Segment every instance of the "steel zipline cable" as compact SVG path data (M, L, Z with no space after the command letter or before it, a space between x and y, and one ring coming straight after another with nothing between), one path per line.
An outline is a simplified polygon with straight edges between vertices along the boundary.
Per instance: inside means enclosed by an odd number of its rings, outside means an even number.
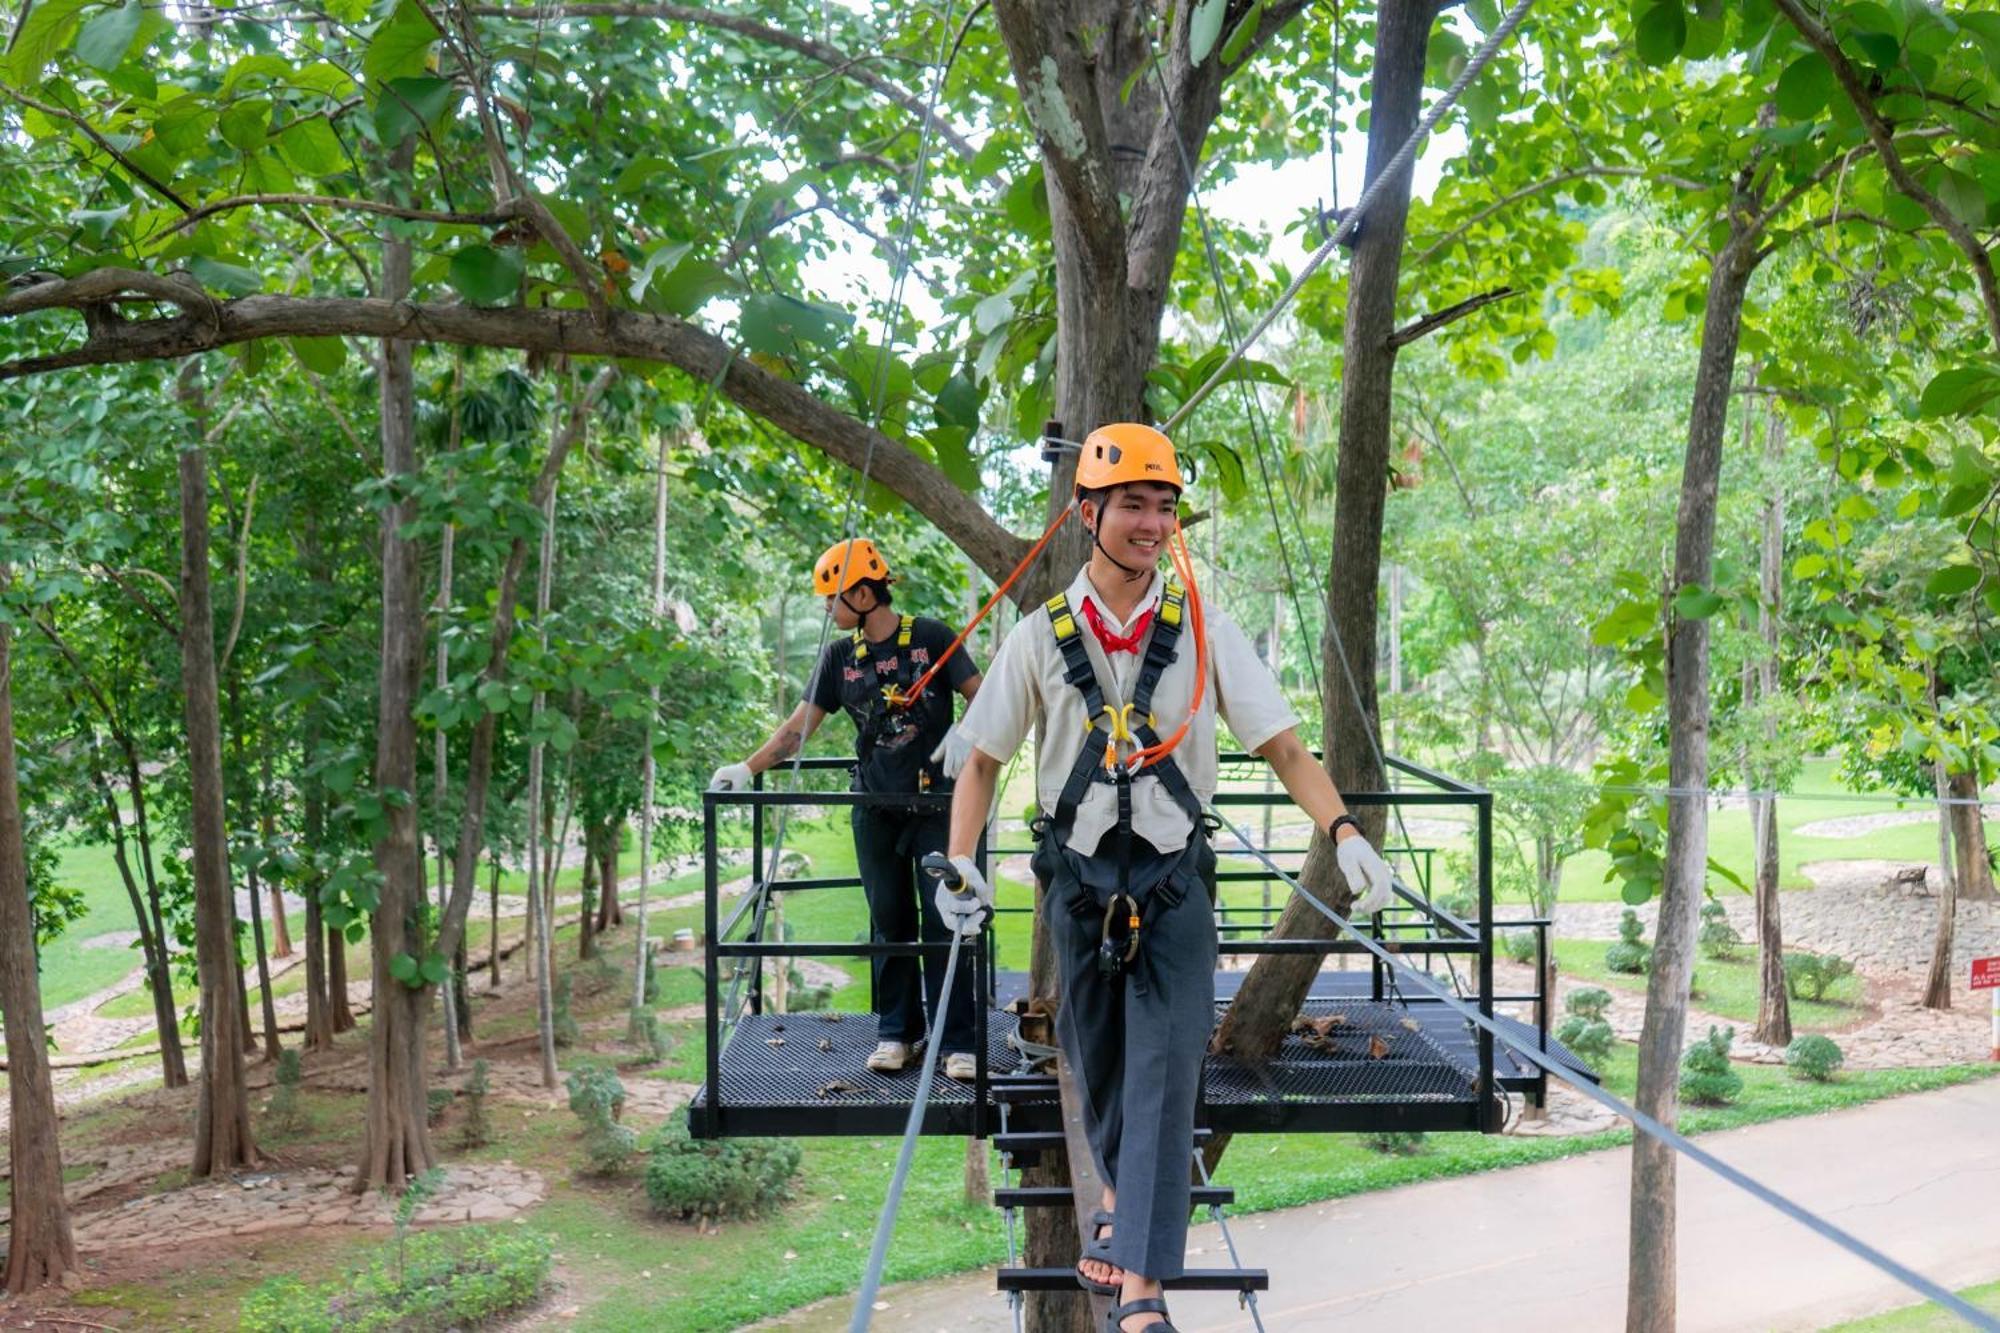
M1557 1077L1582 1094L1632 1123L1635 1129L1687 1156L1727 1181L1979 1329L2000 1333L2000 1318L1980 1310L1945 1288L1712 1154L1679 1133L1553 1059L1476 1008L1449 994L1433 976L1409 966L1312 894L1253 843L1249 833L1212 806L1209 811L1256 860L1341 931L1361 944L1394 975L1400 972L1404 983L1455 1013L1549 1075Z

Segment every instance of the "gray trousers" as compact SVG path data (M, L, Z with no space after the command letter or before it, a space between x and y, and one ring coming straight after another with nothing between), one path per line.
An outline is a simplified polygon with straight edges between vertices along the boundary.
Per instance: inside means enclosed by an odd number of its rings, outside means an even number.
M1087 1135L1101 1175L1117 1191L1111 1254L1113 1264L1146 1278L1167 1279L1183 1275L1189 1218L1194 1116L1204 1055L1214 1024L1214 978L1217 938L1208 884L1213 882L1214 858L1199 827L1192 844L1145 901L1139 954L1122 976L1104 977L1097 963L1103 928L1102 896L1083 884L1072 854L1057 851L1053 830L1043 835L1034 866L1049 887L1043 903L1062 982L1057 1039L1080 1085ZM1094 858L1085 873L1099 869L1103 858Z

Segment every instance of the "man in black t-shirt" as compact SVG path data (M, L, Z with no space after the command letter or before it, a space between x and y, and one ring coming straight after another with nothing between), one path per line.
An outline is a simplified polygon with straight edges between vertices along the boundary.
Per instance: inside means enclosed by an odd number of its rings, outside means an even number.
M814 670L804 701L751 757L715 770L711 787L744 790L754 775L790 759L830 712L845 711L857 727L853 790L885 795L949 793L943 758L953 723L952 692L971 700L982 676L966 649L948 653L955 635L942 621L899 613L893 608L890 569L870 540L839 542L822 555L814 568L814 594L827 598L839 635L828 644ZM876 803L852 809L857 860L877 942L950 941L952 929L940 918L918 864L925 854L946 849L948 811ZM878 1045L866 1062L876 1072L897 1072L912 1065L926 1032L925 1011L939 1012L946 959L940 956L876 958L873 963L873 1007L878 1019ZM941 1033L927 1034L941 1041L946 1075L969 1080L975 1076L972 970L960 967ZM907 699L913 687L939 660L945 663L914 701Z

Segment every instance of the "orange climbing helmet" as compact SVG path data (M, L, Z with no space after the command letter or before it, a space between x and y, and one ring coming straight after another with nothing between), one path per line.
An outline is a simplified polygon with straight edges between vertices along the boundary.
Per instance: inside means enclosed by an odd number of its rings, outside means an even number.
M887 582L892 580L890 569L872 541L863 537L839 542L830 547L818 558L813 571L814 596L833 596L844 592L863 581L876 580Z
M1160 431L1144 424L1125 422L1105 425L1089 433L1082 445L1074 482L1078 493L1138 482L1150 482L1169 485L1182 492L1186 489L1171 441Z

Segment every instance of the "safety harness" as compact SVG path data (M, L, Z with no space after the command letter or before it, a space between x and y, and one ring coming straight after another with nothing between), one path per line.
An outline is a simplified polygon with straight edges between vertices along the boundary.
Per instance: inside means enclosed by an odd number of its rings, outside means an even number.
M898 655L892 679L871 694L865 719L857 728L857 774L867 767L876 750L919 724L907 707L911 687L919 674L911 653L916 616L901 614L894 641ZM850 633L854 666L866 675L871 646L862 628L858 627ZM934 778L926 758L918 755L919 765L915 775L916 791L927 792L934 786Z
M1080 805L1094 783L1109 783L1117 790L1118 884L1106 905L1098 962L1105 975L1120 975L1138 955L1143 904L1131 891L1133 767L1117 751L1121 741L1147 751L1161 744L1150 706L1165 668L1175 660L1185 621L1187 595L1178 581L1169 579L1166 585L1130 700L1121 706L1109 703L1067 594L1059 593L1046 603L1051 630L1064 664L1065 681L1084 698L1087 732L1049 823L1058 838L1066 843ZM1145 764L1199 832L1204 817L1201 804L1171 752L1152 754Z

